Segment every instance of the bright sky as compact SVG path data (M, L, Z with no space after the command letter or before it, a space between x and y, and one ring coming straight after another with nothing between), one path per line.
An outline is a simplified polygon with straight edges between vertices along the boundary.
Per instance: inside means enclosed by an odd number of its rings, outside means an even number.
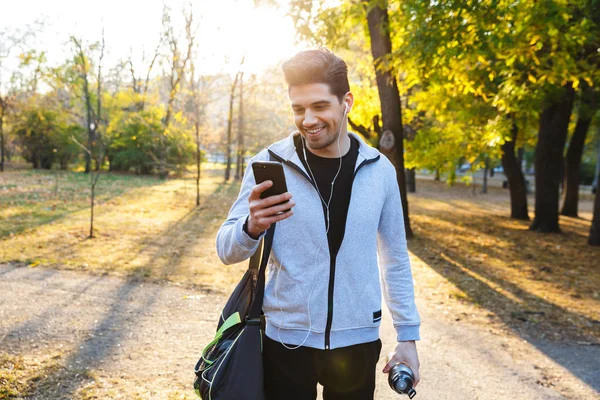
M126 59L131 48L134 60L139 61L144 50L150 57L158 42L162 29L162 15L163 3L171 7L171 17L177 30L183 31L183 19L181 9L191 1L172 0L3 0L0 15L0 31L6 27L22 28L38 19L46 20L44 32L39 35L36 48L47 49L49 62L53 64L64 61L70 52L68 41L70 34L75 34L88 43L100 40L103 25L108 53L105 57L106 67L111 67L122 59ZM246 53L245 72L258 72L292 55L303 47L295 43L295 32L291 19L285 16L285 8L279 9L263 7L255 9L253 0L191 0L194 10L194 16L200 27L197 36L199 44L199 54L194 63L202 73L237 72L242 55ZM144 69L139 63L140 75Z

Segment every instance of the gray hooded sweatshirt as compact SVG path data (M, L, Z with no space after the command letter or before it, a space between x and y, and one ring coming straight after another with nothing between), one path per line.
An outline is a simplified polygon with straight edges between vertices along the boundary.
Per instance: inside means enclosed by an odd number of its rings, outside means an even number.
M293 134L273 144L256 155L250 162L244 176L239 195L217 235L217 253L225 264L239 263L250 257L257 249L260 239L256 240L244 233L243 226L249 214L248 197L256 183L251 168L252 161L274 160L282 163L288 189L296 203L293 216L277 223L268 269L263 308L266 318L266 336L289 345L301 345L319 349L332 349L378 340L381 315L382 294L391 313L398 341L419 340L420 318L414 302L414 290L405 234L402 208L395 169L388 159L367 144L357 135L348 132L360 142L343 240L337 256L331 261L327 240L326 226L321 199L310 177L296 153Z

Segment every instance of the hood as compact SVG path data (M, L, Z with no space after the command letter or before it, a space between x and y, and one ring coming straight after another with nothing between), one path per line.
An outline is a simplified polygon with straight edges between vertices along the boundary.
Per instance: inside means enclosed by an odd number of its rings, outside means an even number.
M294 137L295 137L301 134L297 131L293 131L289 136L284 139L274 143L268 147L269 152L282 159L287 162L296 162L292 159L296 153L296 149L294 143ZM359 160L361 157L365 160L377 159L380 155L380 152L366 143L360 136L353 132L348 131L348 134L359 141Z

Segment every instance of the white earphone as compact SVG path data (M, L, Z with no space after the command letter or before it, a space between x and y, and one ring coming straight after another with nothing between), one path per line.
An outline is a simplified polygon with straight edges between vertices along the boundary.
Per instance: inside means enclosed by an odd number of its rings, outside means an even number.
M304 137L302 135L303 152L304 160L319 196L326 209L326 236L327 238L330 226L330 213L329 208L333 196L334 184L341 170L342 164L342 158L340 146L340 140L343 123L346 116L349 110L348 104L346 103L338 132L337 147L338 147L339 165L338 169L331 183L331 189L329 198L326 203L318 188L318 185L308 162L306 151L306 142ZM312 322L310 310L310 301L317 279L315 278L308 296L307 310L309 321L309 329L302 343L296 346L291 347L286 345L281 338L280 332L282 327L278 327L278 335L279 341L287 350L294 350L303 346L312 331ZM315 262L313 268L315 271L318 261L318 256L324 242L321 242L315 256ZM275 279L274 290L277 301L280 304L277 294L277 279L279 275ZM285 325L285 314L280 306L280 310L283 318L282 325Z

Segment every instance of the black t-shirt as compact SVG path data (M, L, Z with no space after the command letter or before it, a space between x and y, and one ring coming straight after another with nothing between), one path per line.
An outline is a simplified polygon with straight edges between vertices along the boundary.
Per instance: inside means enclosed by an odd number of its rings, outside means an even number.
M328 243L331 256L333 257L337 254L342 242L350 200L355 165L357 160L359 144L357 140L351 137L351 145L349 150L342 158L342 164L340 172L335 181L332 198L329 207L329 217L330 225L328 233ZM328 202L331 191L331 184L338 170L340 158L326 158L315 155L307 148L306 151L307 160L305 160L303 149L304 143L299 137L295 142L297 153L309 175L312 178L309 171L312 171L321 195L326 204ZM326 223L326 209L325 204L322 204Z

